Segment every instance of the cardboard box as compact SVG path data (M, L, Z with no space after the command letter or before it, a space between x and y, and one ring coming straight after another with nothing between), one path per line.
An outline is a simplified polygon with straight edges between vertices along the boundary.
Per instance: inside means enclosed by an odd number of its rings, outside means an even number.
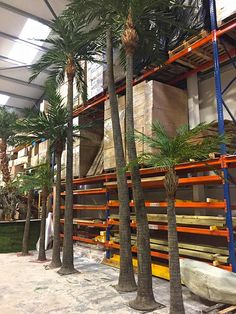
M152 135L152 124L156 121L160 121L170 135L174 135L178 127L183 124L187 124L188 122L187 96L185 91L169 85L154 81L147 82L142 82L133 88L134 123L134 125L136 130L150 136ZM104 169L106 170L115 168L115 157L111 119L110 112L109 100L105 102L104 121ZM124 142L125 138L125 96L123 96L118 99L119 105L119 110L121 127L124 147L126 146ZM146 143L136 142L136 147L138 155L148 151L150 149ZM127 153L125 150L126 161L128 162Z

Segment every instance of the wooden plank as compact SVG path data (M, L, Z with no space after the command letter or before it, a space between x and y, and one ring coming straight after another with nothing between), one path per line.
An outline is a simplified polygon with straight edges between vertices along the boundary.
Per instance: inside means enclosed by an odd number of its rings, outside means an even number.
M226 248L219 248L207 245L200 245L188 243L183 243L179 242L179 248L189 249L192 250L205 252L207 253L220 254L228 256L229 254L228 249ZM151 238L150 241L150 242L159 244L168 245L168 241L166 240L155 239Z
M183 256L193 257L196 258L213 261L217 261L218 263L227 264L228 262L228 256L221 256L217 254L208 253L204 252L196 251L188 249L184 249L179 247L179 254ZM169 252L169 249L167 245L164 245L152 243L152 239L150 239L150 245L151 249L159 251L168 252ZM137 246L136 241L136 236L132 236L132 242L131 240L132 245ZM119 237L112 237L111 240L119 243Z
M225 309L219 311L218 314L224 314L231 313L235 313L236 309L236 306L234 305L232 306L230 306Z

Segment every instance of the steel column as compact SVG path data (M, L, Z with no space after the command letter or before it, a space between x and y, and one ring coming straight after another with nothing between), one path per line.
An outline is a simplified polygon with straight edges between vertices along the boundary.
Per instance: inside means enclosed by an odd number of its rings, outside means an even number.
M220 71L219 54L217 36L217 26L216 9L215 0L209 0L212 37L213 48L214 62L215 85L217 106L218 122L218 130L220 135L225 135L224 120L223 105L222 92ZM222 170L224 175L224 196L226 203L226 221L229 235L228 236L229 254L230 258L230 262L232 266L232 271L236 273L236 261L235 248L233 228L232 219L231 205L230 194L230 190L228 178L228 170L223 162L222 166ZM224 155L226 154L226 145L222 143L221 148L221 154Z
M106 208L107 206L106 213L106 220L107 224L106 233L106 242L107 244L110 240L110 230L111 226L108 223L109 218L110 216L110 212L109 205L110 195L109 190L106 190ZM106 257L108 260L111 256L109 247L107 245L106 252Z

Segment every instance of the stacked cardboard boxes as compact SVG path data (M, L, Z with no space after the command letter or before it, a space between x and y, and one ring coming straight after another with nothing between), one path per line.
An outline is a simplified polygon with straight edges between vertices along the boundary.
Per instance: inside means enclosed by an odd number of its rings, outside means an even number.
M178 88L154 81L147 82L143 82L133 87L134 107L134 125L136 130L150 136L152 133L152 125L155 121L159 121L166 129L170 135L174 135L178 126L188 123L187 100L186 92ZM105 104L104 129L104 170L115 168L115 157L113 140L112 127L110 112L109 99ZM121 126L123 138L125 138L125 96L119 97L119 109ZM148 151L149 149L146 143L136 142L137 154L141 154Z

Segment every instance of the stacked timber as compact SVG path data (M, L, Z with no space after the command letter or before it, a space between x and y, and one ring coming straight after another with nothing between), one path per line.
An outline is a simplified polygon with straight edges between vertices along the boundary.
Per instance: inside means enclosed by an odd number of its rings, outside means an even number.
M180 256L200 259L214 262L213 265L217 266L221 264L227 264L229 261L229 254L227 248L220 248L207 245L199 245L188 243L179 242L178 244ZM151 250L165 252L169 252L168 244L167 240L156 239L154 238L150 238L150 246ZM134 234L131 237L131 242L132 246L137 247L137 238ZM110 240L118 244L120 240L119 238L119 234L115 234Z
M177 225L205 226L208 227L213 230L215 227L220 228L226 228L226 219L225 217L217 216L203 216L181 215L176 215L176 221ZM148 222L155 223L159 223L163 224L163 223L167 224L167 215L165 214L147 214ZM119 219L119 216L114 214L109 217L112 219ZM132 222L136 222L136 218L135 216L131 216L130 218ZM233 217L233 226L236 227L236 217ZM151 224L149 227L152 228Z
M150 136L152 133L152 124L157 121L160 121L170 135L174 135L177 129L180 125L188 123L187 100L186 92L173 86L154 81L147 82L143 82L133 87L134 113L134 125L136 130ZM105 102L104 127L104 170L115 168L115 157L113 139L111 116L109 100ZM123 139L125 138L125 96L118 97L120 120ZM148 151L148 147L145 143L140 142L136 143L137 153L141 154Z
M228 120L224 120L226 138L228 138L227 151L228 152L226 153L233 154L236 152L236 124L232 121ZM215 122L209 127L207 131L204 132L199 136L194 139L195 144L196 143L200 143L206 138L213 137L213 138L217 137L219 133L218 130L218 122ZM218 152L211 152L214 153L220 153Z

